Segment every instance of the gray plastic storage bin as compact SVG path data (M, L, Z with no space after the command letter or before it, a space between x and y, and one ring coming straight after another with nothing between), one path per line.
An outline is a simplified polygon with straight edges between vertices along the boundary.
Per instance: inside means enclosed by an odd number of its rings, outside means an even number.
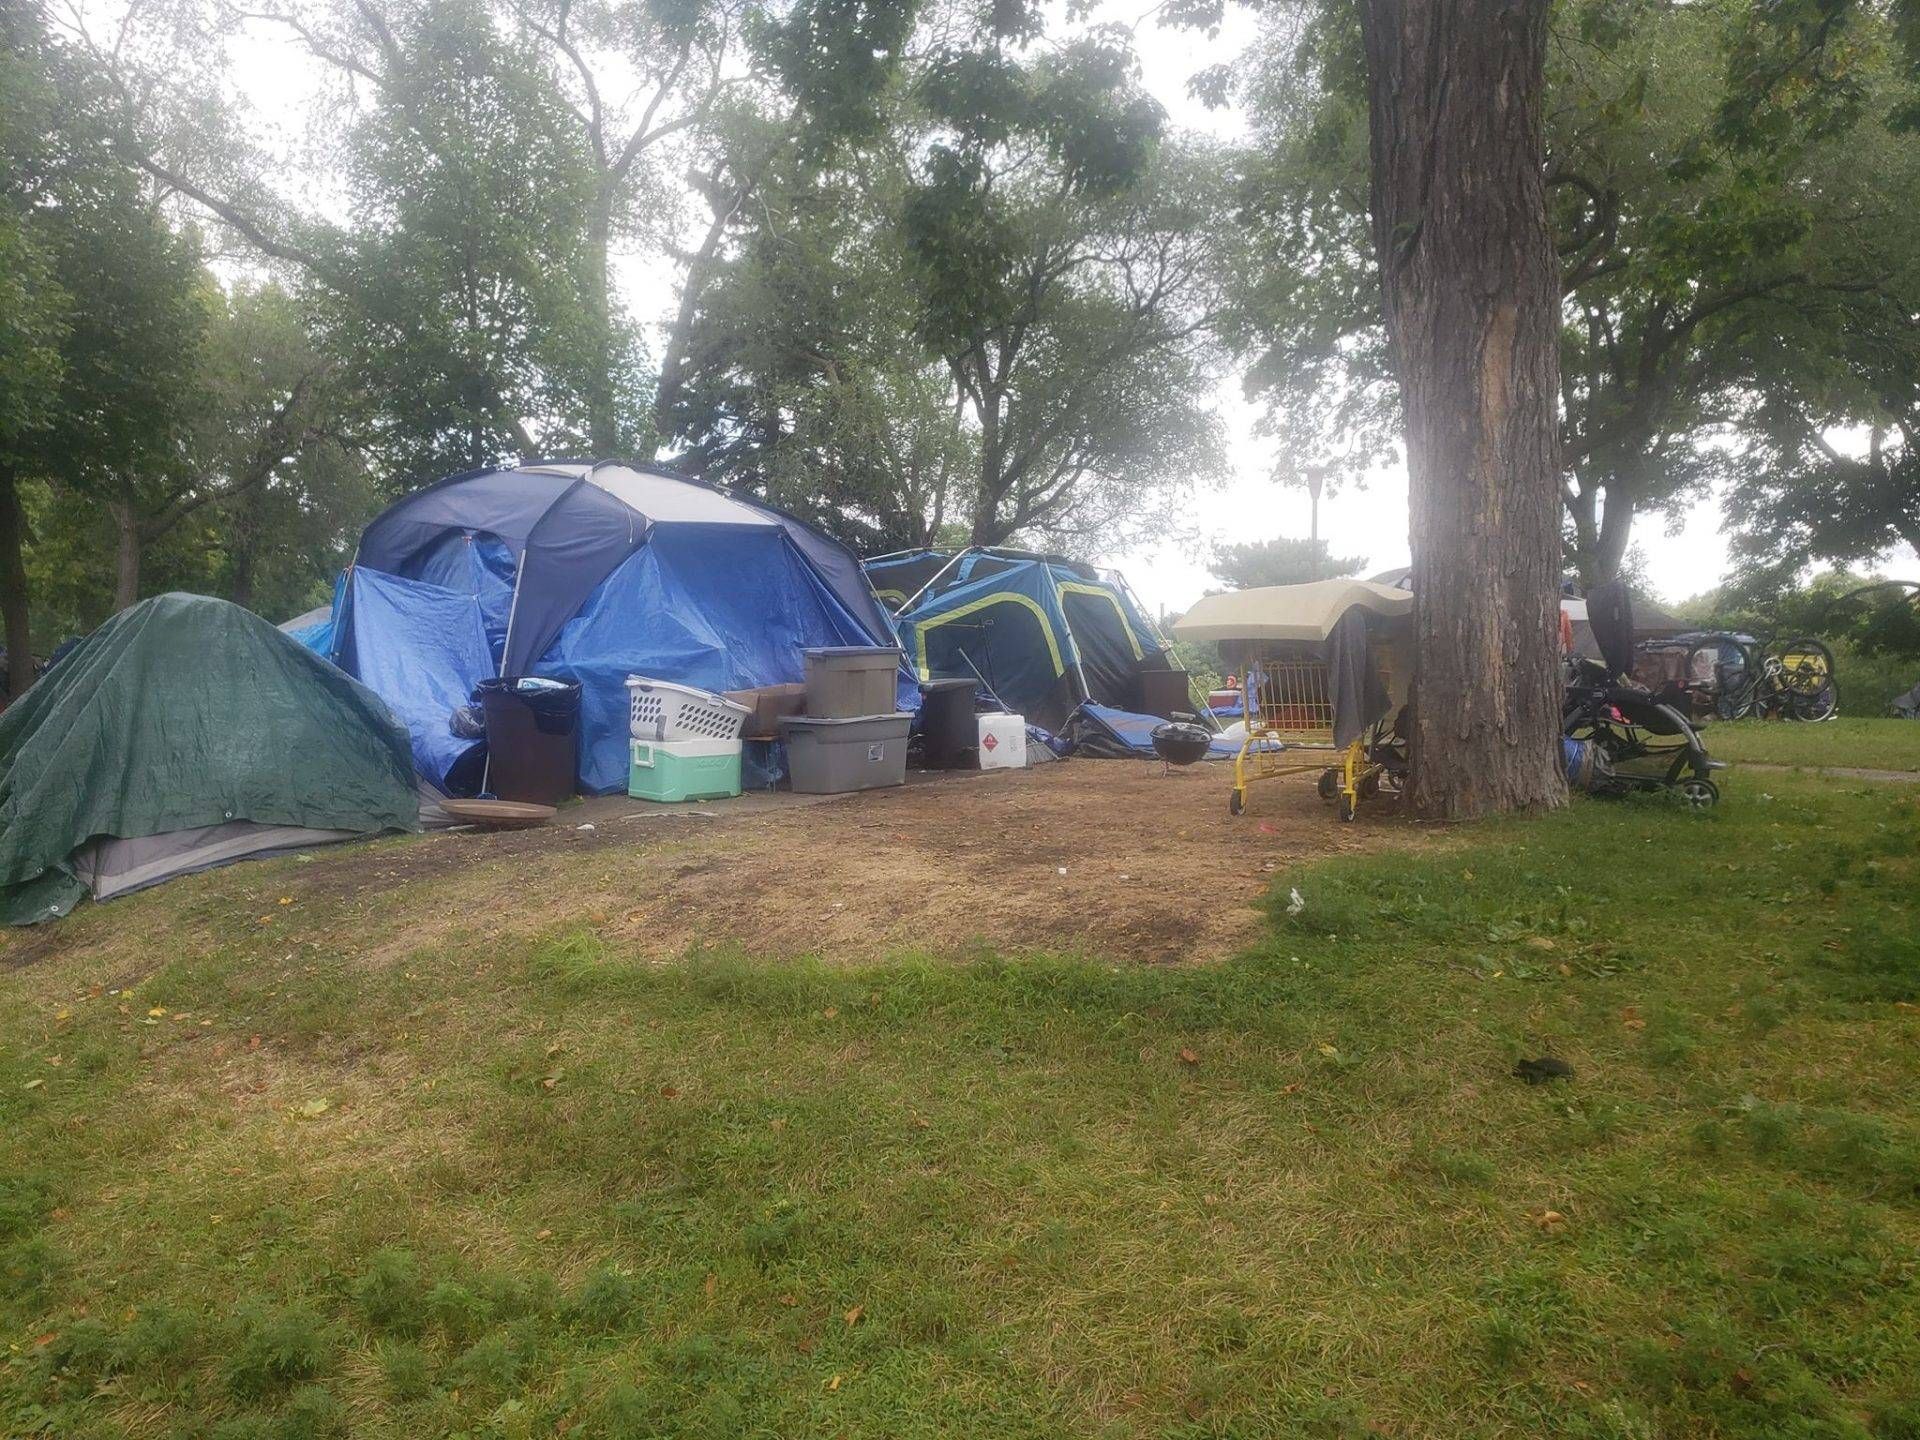
M903 659L903 651L892 647L844 647L809 648L804 652L805 668L806 714L811 717L839 719L888 717L897 709L896 676Z
M912 714L903 712L844 718L788 716L779 718L780 733L787 746L791 788L798 793L839 793L904 784L907 744Z

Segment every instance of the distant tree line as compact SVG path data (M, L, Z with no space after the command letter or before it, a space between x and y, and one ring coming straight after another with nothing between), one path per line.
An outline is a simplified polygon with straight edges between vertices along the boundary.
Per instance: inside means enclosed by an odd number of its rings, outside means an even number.
M1141 85L1133 33L1027 0L344 0L106 0L53 10L31 1L0 8L0 593L15 687L31 654L145 593L176 586L228 595L277 618L319 600L363 521L390 497L459 470L542 456L652 456L800 512L867 551L957 539L1099 551L1166 527L1226 466L1212 396L1237 366L1273 410L1281 476L1356 476L1398 447L1401 408L1378 317L1358 12L1335 0L1268 7L1260 46L1236 69L1196 76L1196 93L1247 107L1254 143L1233 148L1177 131ZM1545 177L1560 271L1562 501L1568 555L1589 578L1620 567L1633 522L1724 485L1749 569L1786 576L1813 559L1857 564L1920 532L1914 484L1920 256L1901 198L1920 192L1899 15L1859 0L1795 48L1782 11L1583 0L1553 8ZM316 83L295 129L276 130L246 108L247 62L270 46ZM672 298L662 325L633 313L630 278L644 271ZM1162 19L1215 25L1221 7L1187 0Z

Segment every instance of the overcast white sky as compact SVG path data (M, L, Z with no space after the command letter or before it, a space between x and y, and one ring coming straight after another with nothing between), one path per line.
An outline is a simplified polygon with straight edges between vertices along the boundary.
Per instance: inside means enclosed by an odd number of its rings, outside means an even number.
M1231 477L1224 486L1195 493L1184 536L1099 557L1123 570L1144 602L1159 609L1183 610L1212 583L1203 563L1213 544L1309 533L1309 501L1305 491L1272 482L1276 441L1254 433L1260 411L1243 398L1238 375L1223 375L1216 405L1230 436ZM1138 23L1144 82L1168 110L1175 125L1229 137L1242 133L1242 117L1231 111L1210 111L1187 98L1186 80L1205 66L1230 61L1254 39L1254 20L1244 7L1230 6L1228 21L1218 38L1160 29L1149 20L1151 0L1104 0L1094 15L1099 22ZM1365 557L1362 575L1408 563L1408 511L1404 469L1375 474L1364 486L1322 498L1320 527L1334 554ZM1717 503L1696 506L1677 531L1668 534L1658 517L1641 521L1634 538L1653 588L1668 601L1684 599L1718 584L1728 564ZM263 122L298 131L305 102L315 92L314 63L287 39L262 35L237 47L241 87ZM618 264L621 287L631 312L648 322L656 354L662 327L676 297L677 269L663 259L632 254Z

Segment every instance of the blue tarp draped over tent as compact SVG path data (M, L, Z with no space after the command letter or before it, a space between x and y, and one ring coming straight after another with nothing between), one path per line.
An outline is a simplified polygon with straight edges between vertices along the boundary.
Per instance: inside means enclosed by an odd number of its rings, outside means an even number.
M1063 558L981 549L954 556L938 551L919 551L870 561L866 570L877 592L894 604L914 602L895 617L909 666L923 679L973 677L985 682L1004 705L1054 729L1081 699L1124 708L1140 703L1137 675L1144 669L1166 667L1164 643L1121 585L1106 574Z
M478 742L453 736L447 723L452 710L466 703L475 684L495 671L478 600L443 586L388 575L359 565L348 573L335 606L335 661L381 697L410 733L417 772L444 790L453 766Z
M1156 758L1152 737L1154 730L1167 723L1162 717L1134 713L1087 702L1078 707L1065 729L1078 747L1087 747L1090 753L1114 753L1108 747L1121 748L1143 758ZM1233 759L1238 753L1239 741L1215 736L1210 745L1207 759Z
M459 475L398 502L369 525L334 608L332 657L388 700L412 732L421 772L439 784L474 742L456 739L446 727L450 713L486 674L543 675L582 684L581 788L594 792L624 789L627 773L627 675L639 674L718 691L800 681L808 646L895 644L892 626L853 553L790 515L669 473L616 464L566 463ZM902 700L917 695L903 676Z
M581 788L596 792L624 789L628 773L626 676L633 674L668 679L716 692L803 680L807 647L876 643L779 528L714 527L694 523L659 528L646 546L626 559L587 600L534 670L539 673L582 684Z

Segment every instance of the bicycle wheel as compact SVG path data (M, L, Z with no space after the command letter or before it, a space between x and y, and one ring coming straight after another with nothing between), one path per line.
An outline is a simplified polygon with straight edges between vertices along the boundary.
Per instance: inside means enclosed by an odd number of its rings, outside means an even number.
M1804 722L1815 723L1831 719L1837 714L1837 692L1831 684L1813 696L1805 696L1791 690L1786 694L1787 712L1790 718Z
M1794 695L1809 699L1817 697L1824 691L1832 691L1835 683L1835 662L1831 651L1824 643L1810 637L1799 637L1785 643L1779 649L1780 679L1783 686Z

